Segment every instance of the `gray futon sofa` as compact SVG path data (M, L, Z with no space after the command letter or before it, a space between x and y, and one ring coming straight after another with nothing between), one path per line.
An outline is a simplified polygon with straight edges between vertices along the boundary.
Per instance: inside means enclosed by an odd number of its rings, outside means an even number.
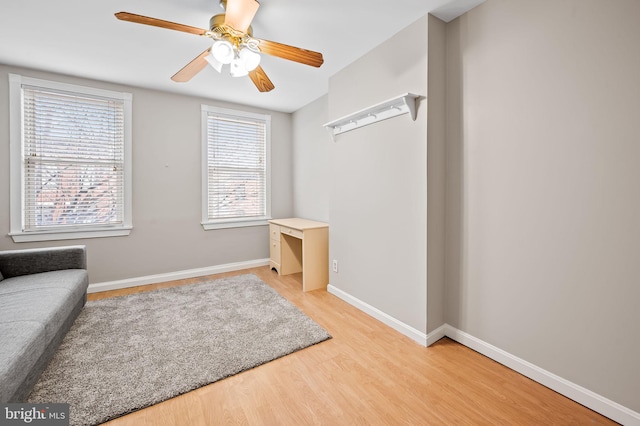
M86 267L86 251L84 246L71 246L67 247L0 251L0 403L9 402L24 402L67 332L85 304L88 284L88 277Z

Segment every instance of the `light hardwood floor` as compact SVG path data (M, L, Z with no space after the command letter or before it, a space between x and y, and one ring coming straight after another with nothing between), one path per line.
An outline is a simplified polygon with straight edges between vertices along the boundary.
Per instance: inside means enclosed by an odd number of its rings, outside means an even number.
M428 348L423 347L323 290L301 293L301 275L281 277L266 266L243 271L88 295L90 300L177 285L181 285L243 273L255 274L322 326L334 337L330 340L156 405L108 422L108 426L195 425L419 425L481 424L492 425L563 425L616 424L610 420L455 342L445 338Z

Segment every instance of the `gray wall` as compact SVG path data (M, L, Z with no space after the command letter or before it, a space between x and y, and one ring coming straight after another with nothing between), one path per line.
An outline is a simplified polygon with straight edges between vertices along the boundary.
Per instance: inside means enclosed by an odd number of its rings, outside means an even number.
M562 377L634 410L640 412L640 308L640 218L640 20L640 1L620 0L613 3L596 0L528 1L490 0L447 25L447 246L446 321L453 326Z
M10 249L60 245L87 244L90 281L95 283L225 264L269 258L267 226L206 231L201 228L201 191L200 176L201 164L200 105L204 104L272 114L272 216L277 217L290 216L293 212L291 155L292 151L291 115L203 99L105 83L0 65L0 96L6 101L0 102L0 249ZM8 73L133 93L133 230L129 236L123 237L57 241L38 243L16 243L7 235L9 227L9 143Z
M327 94L297 111L292 115L293 151L293 186L294 216L325 222L329 222L331 169L330 160L330 154L333 143L328 132L322 125L328 121L328 107Z
M427 155L427 265L427 333L432 332L445 323L444 307L445 287L445 226L446 210L445 195L446 115L446 63L445 59L446 49L446 23L433 16L428 16L428 72Z
M431 16L421 19L331 78L328 95L320 98L293 114L294 152L294 209L296 215L330 222L330 258L339 260L339 274L331 272L330 282L335 287L424 333L432 331L444 323L445 168L445 23ZM406 92L421 94L416 122L407 116L402 116L337 136L335 143L322 124Z
M339 260L339 273L330 273L330 281L332 285L422 332L426 332L426 299L427 175L426 170L427 106L424 100L419 105L416 122L404 115L339 135L335 143L331 142L330 258ZM427 20L425 16L333 76L329 82L328 107L328 119L333 120L406 92L425 96L427 88Z

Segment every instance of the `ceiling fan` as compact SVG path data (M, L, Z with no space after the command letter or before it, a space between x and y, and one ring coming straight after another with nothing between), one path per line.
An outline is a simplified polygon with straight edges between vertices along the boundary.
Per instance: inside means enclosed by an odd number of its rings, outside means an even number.
M319 67L325 62L321 53L258 38L253 37L252 29L250 25L260 5L256 0L220 0L220 5L225 9L225 13L214 15L210 20L209 30L126 12L115 13L116 19L184 32L211 38L214 44L204 51L170 78L175 82L187 82L209 64L219 72L228 63L230 67L230 74L234 77L248 76L260 92L269 92L275 87L260 65L260 53L266 54L315 67Z

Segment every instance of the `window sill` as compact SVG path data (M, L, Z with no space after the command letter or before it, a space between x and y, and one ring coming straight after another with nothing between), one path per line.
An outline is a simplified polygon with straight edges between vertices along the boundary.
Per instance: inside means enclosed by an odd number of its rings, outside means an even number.
M206 222L202 222L201 224L204 230L211 230L231 228L247 227L260 226L264 226L268 225L268 220L271 218L261 218L263 219L245 220L230 220L226 221Z
M25 242L35 242L61 240L81 239L111 237L126 236L130 234L132 227L127 227L125 228L110 229L76 230L61 231L59 230L23 232L13 232L9 234L16 243Z

